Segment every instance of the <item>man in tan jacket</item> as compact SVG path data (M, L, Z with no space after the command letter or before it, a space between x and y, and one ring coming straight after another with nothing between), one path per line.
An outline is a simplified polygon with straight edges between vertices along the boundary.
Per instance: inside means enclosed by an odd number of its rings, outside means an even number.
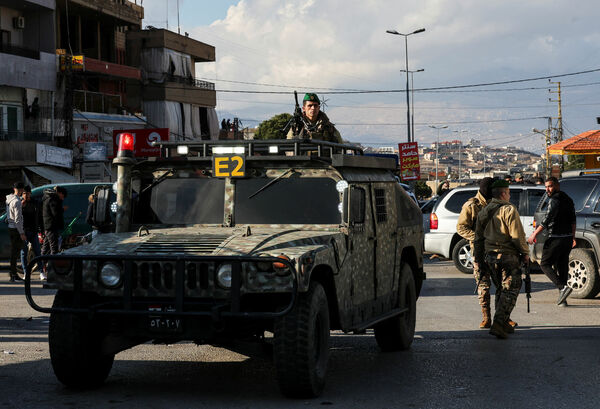
M520 264L529 262L529 248L517 208L510 201L509 183L499 179L492 184L492 194L493 198L488 205L479 212L476 224L474 246L475 261L479 263L486 262L491 271L491 277L496 287L496 299L495 314L489 333L499 338L507 338L507 334L514 332L514 328L508 323L510 315L516 304L522 281L520 269Z
M465 202L460 213L457 224L457 231L460 236L469 241L472 254L474 249L475 229L475 225L478 213L486 206L491 197L491 186L494 180L490 177L485 177L480 182L480 188L476 195ZM491 328L490 301L490 289L491 283L489 270L485 264L481 264L473 262L473 273L476 281L479 303L481 307L483 318L478 328Z

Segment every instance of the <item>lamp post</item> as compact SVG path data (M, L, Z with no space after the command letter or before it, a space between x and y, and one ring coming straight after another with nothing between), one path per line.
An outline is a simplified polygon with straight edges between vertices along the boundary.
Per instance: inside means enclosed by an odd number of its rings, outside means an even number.
M439 149L439 140L440 130L443 129L448 128L448 125L440 126L429 125L429 127L437 130L436 154L436 180L436 184L435 186L436 190L437 190L439 182L438 175L439 155L438 157Z
M410 80L411 84L410 86L411 90L411 100L412 98L411 112L410 117L411 115L411 129L412 141L414 142L415 138L414 121L414 104L415 106L414 99L414 73L417 72L422 72L425 70L423 69L419 69L417 70L409 70L411 81ZM400 70L400 72L404 72L407 70Z
M462 142L462 138L460 135L462 133L469 132L466 130L455 130L452 132L460 134L459 135L459 162L458 181L459 185L461 184L461 154Z
M407 40L408 36L419 33L424 32L426 28L422 28L407 34L400 33L396 30L386 30L386 33L404 36L405 42L405 60L406 82L406 91L407 113L407 130L408 142L414 141L411 138L410 103L409 98L409 79L408 72L409 74L408 63L408 55Z

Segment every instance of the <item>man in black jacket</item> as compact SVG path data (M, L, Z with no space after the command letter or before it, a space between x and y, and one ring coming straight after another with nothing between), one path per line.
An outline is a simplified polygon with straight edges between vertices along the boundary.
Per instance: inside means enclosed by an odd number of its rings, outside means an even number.
M67 194L66 188L57 185L54 189L49 189L44 192L42 203L43 222L44 234L44 240L42 246L42 255L55 254L59 252L59 236L64 227L64 218L63 201ZM40 279L45 280L45 275L41 274Z
M529 244L533 244L538 234L543 230L547 230L548 238L544 244L540 266L543 272L559 289L558 305L567 306L566 299L573 290L567 284L569 255L571 248L576 246L575 237L576 219L573 201L567 194L561 191L558 180L554 177L549 177L545 183L546 191L549 198L546 214L541 222L527 240Z
M40 245L38 237L38 233L41 232L41 209L39 203L31 197L31 186L25 186L22 197L22 203L23 225L26 238L23 249L21 251L21 262L25 276L29 276L30 272L27 267L27 263L28 245L31 244L32 250L37 258L41 254ZM41 273L41 265L38 266Z

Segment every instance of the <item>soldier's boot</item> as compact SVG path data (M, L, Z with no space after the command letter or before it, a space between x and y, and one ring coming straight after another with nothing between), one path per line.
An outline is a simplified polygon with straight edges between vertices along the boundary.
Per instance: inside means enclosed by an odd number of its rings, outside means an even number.
M511 326L513 329L517 327L518 325L519 324L511 320L510 316L507 321L507 324Z
M496 336L497 338L504 339L508 338L508 335L505 330L505 326L504 323L498 321L494 321L490 329L489 333L492 335Z
M509 323L511 322L509 318L504 324L504 330L507 334L511 334L515 332L514 326L513 326Z
M481 322L479 326L480 329L486 329L491 327L492 321L490 311L490 307L488 306L486 307L482 307L482 315L483 317Z

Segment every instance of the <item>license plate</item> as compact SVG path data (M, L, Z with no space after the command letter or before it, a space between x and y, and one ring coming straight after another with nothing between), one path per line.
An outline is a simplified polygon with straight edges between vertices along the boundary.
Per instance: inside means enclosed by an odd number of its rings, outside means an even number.
M169 332L178 332L182 330L182 322L180 318L160 316L150 316L148 323L150 331ZM149 312L160 311L174 311L174 308L149 307Z

